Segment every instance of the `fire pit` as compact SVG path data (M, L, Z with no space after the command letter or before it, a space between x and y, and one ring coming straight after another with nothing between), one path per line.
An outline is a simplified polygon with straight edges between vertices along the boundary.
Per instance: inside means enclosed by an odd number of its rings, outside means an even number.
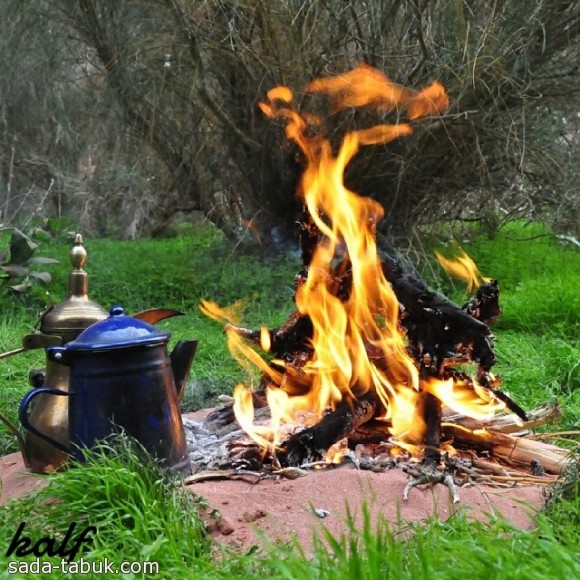
M428 289L423 281L403 268L395 258L378 253L375 228L385 212L379 203L350 191L344 184L344 170L361 146L384 144L413 132L413 124L426 116L438 115L448 109L449 98L439 82L417 91L395 84L378 71L363 64L347 74L311 81L306 92L326 98L333 114L345 108L364 108L407 115L407 121L350 130L336 149L325 132L326 120L319 115L300 113L293 107L294 95L288 87L274 87L260 107L267 116L284 122L287 137L297 144L306 162L298 193L304 208L299 225L303 267L295 278L295 310L278 330L251 330L236 324L230 311L208 301L200 305L204 313L224 323L230 350L243 366L255 366L262 372L259 386L236 386L232 400L202 421L187 424L191 458L198 471L189 482L218 477L298 478L311 469L330 469L338 463L350 462L358 469L379 472L400 466L409 476L401 495L406 501L413 486L441 483L447 486L454 502L459 502L458 486L484 482L499 488L517 483L544 484L553 481L565 463L565 450L524 436L530 429L558 415L557 406L546 406L528 413L500 389L501 381L490 371L496 361L490 327L500 315L498 282L483 278L466 254L454 260L438 257L446 269L466 280L477 293L461 307Z

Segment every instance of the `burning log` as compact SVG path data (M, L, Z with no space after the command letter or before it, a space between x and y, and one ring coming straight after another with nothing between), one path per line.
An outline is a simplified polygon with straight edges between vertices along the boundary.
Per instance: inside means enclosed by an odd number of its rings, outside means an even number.
M367 422L375 416L379 403L376 395L368 394L354 400L352 404L344 403L339 404L335 410L327 414L316 425L309 427L290 437L282 443L281 450L276 454L281 466L299 466L308 459L321 459L333 444L356 431L358 427Z
M530 412L530 421L523 425L516 415L504 415L481 423L485 428L474 422L472 430L460 424L467 418L456 415L444 414L441 433L446 450L451 442L455 450L452 457L445 456L441 464L407 465L407 454L397 451L397 442L391 442L390 421L369 419L376 411L377 402L370 398L357 409L341 408L327 414L321 422L289 436L282 445L282 450L271 460L255 441L250 440L235 422L216 430L206 419L198 423L184 417L185 432L195 473L212 471L241 473L250 470L290 477L293 469L303 469L326 462L310 462L322 457L333 440L345 440L347 447L352 450L349 455L357 468L381 471L401 465L411 476L411 486L436 482L448 484L451 473L459 486L474 481L501 486L516 483L549 484L570 464L567 451L551 444L524 437L526 431L520 431L518 436L500 432L540 425L550 420L558 411L557 404L545 404ZM270 409L264 407L256 412L256 421L268 422ZM293 466L284 470L277 469L279 463Z
M495 416L488 419L476 420L470 417L455 413L448 409L442 409L442 424L473 430L484 429L488 431L510 434L516 437L530 436L531 430L556 420L561 416L561 409L557 401L553 401L542 404L528 413L528 420L523 422L517 414L507 414ZM390 430L391 426L390 422L386 420L371 420L358 426L349 438L349 444L352 448L358 444L371 444L389 440L391 436Z
M429 291L424 282L409 272L405 272L401 266L394 258L386 257L382 263L385 273L402 308L401 323L406 332L414 358L434 376L439 375L446 360L452 359L465 361L472 360L479 362L484 371L489 371L496 361L491 344L492 335L488 326L479 319L474 317L466 308L460 308L444 297ZM478 294L467 304L481 302ZM499 300L499 288L496 283L495 301Z
M458 363L474 360L480 363L483 370L488 371L495 363L496 358L491 345L492 333L484 320L496 321L499 314L499 286L495 280L486 284L461 308L444 297L430 291L422 280L404 270L394 258L385 257L381 265L401 307L401 325L405 329L411 351L416 361L433 376L439 375L444 364L451 359ZM311 353L310 342L314 330L309 316L295 310L281 327L269 332L269 352L286 361L293 360L298 352ZM349 298L348 288L351 282L349 275L350 271L343 263L344 272L340 275L334 274L337 281L337 294L343 302ZM252 330L230 324L225 326L257 346L261 346L262 334L260 330ZM297 279L303 278L302 270Z
M268 330L268 352L287 362L295 361L299 353L307 354L312 352L308 345L313 333L312 322L308 316L301 315L298 311L294 311L283 325L279 328L275 330ZM237 326L230 323L225 326L226 331L230 330L257 346L262 347L262 331L258 330L253 330Z
M488 326L473 315L492 317L495 322L499 311L499 286L495 280L480 288L474 297L461 308L444 297L429 291L423 281L404 270L394 258L386 257L381 263L401 308L401 325L405 330L411 353L425 375L440 376L446 363L460 364L472 361L480 362L482 376L492 367L496 359L491 345L492 335ZM299 358L305 363L312 353L311 341L313 330L312 322L309 316L295 310L280 328L269 331L269 353L289 363ZM343 262L343 273L335 275L338 296L343 302L349 298L350 270ZM257 346L262 345L262 332L229 324L225 327ZM517 412L524 416L524 411L517 407ZM366 345L368 351L372 347Z
M543 404L527 413L527 420L522 421L521 417L516 414L502 415L496 416L486 420L481 420L477 421L469 417L448 412L443 418L444 422L454 423L458 425L473 430L482 428L508 434L517 434L521 436L529 434L532 429L551 422L561 417L562 411L557 400Z
M525 412L508 397L496 389L496 384L487 378L484 368L496 361L490 344L491 334L487 325L477 320L465 308L460 308L448 300L429 291L424 282L415 276L404 271L394 259L386 258L383 262L383 268L387 273L398 301L401 305L401 324L406 329L410 349L423 375L464 381L472 385L472 378L443 365L468 362L479 352L481 386L490 390L494 397L499 398L525 420ZM269 331L269 348L271 353L291 366L300 367L312 358L313 351L311 345L313 326L310 318L295 311L279 329ZM440 442L439 427L441 419L440 403L435 396L425 393L418 400L421 407L417 412L422 415L426 425L427 460L438 462L437 448ZM337 439L329 439L328 424L338 425L342 422L330 414L323 419L324 425L310 446L304 445L311 433L305 433L301 442L299 433L290 443L289 464L295 464L294 448L299 449L298 457L316 450L321 453L321 441L327 442L328 447L347 434L344 427L336 428ZM262 332L227 324L227 328L257 346L262 346ZM500 291L495 280L483 291L476 294L467 304L480 304L483 297L494 296L486 304L497 303ZM336 287L343 300L348 299L349 269L343 262L341 275L336 277ZM253 394L254 405L258 408L267 404L265 393L268 387L267 377L262 382L262 388ZM370 345L366 345L368 355L380 369L389 361L380 360L381 354L373 352ZM343 407L339 406L336 417L342 417L341 411L356 405L356 401L348 401ZM354 432L365 422L357 422ZM486 312L493 310L490 305Z
M473 379L464 373L453 369L452 365L474 361L479 363L478 384L504 403L522 420L527 420L525 412L506 395L497 390L498 383L488 372L495 360L491 341L493 337L486 322L495 322L499 311L499 287L496 281L486 282L461 309L444 297L429 291L425 283L414 275L404 270L396 260L387 256L381 263L400 306L400 323L406 334L410 351L422 376L464 383L474 388ZM358 441L387 440L391 437L391 425L383 421L372 421L384 407L378 404L378 397L368 395L361 398L347 398L315 425L292 435L282 443L275 460L284 466L299 466L308 458L321 458L332 445L347 436L352 445ZM314 326L309 316L296 310L279 329L268 331L264 344L264 329L259 331L228 324L226 330L269 352L277 358L270 365L282 374L293 369L295 376L314 355L312 341ZM439 464L440 456L442 408L439 399L430 392L422 392L417 399L417 416L422 417L425 424L424 438L425 462L433 467ZM343 302L349 300L352 283L349 259L343 259L331 273L334 294ZM259 409L267 406L266 394L271 385L270 377L264 373L261 388L252 394L254 408ZM237 463L241 460L255 468L256 449L246 443L234 452ZM381 371L389 364L370 344L364 344L367 355ZM225 417L233 421L233 410L230 406L205 420L221 426ZM304 268L297 276L297 289L303 283L308 261L312 258L312 248L303 249ZM317 239L311 223L301 227L307 244L313 244ZM307 381L285 387L289 393L307 392L309 385ZM490 451L489 444L475 437L480 449ZM509 448L491 445L496 454ZM474 429L482 426L481 421L470 420ZM461 434L454 433L456 440L462 441Z
M423 392L420 399L421 405L419 413L423 418L425 422L425 452L424 461L426 465L436 465L440 463L441 455L439 448L441 443L441 430L442 408L440 400L435 396L428 392Z

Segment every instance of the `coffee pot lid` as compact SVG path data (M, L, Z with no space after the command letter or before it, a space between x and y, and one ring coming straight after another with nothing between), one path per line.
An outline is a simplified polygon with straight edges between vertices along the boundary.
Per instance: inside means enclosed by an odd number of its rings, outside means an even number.
M76 339L66 345L66 349L78 351L92 351L158 344L167 342L172 334L160 331L156 327L141 320L125 315L123 307L116 305L111 308L109 317L93 324L80 333Z

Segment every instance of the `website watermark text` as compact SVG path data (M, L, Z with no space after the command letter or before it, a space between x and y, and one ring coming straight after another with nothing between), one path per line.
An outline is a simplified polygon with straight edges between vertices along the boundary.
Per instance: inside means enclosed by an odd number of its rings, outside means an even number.
M57 561L51 561L38 558L31 561L9 561L7 570L9 574L38 574L42 573L83 574L139 574L154 575L159 573L159 564L156 562L134 562L125 561L118 564L105 557L103 561L88 561L81 557L78 561L70 561L65 559L61 559Z

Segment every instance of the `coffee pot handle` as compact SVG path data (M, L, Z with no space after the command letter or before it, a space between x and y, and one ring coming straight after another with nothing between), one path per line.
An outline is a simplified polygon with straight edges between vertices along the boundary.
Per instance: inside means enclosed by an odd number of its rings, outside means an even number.
M23 427L41 439L47 442L65 453L70 454L72 453L70 449L58 441L39 431L30 423L28 415L28 408L30 403L34 397L40 394L48 394L60 396L69 396L71 393L63 391L50 387L40 387L31 390L24 396L20 404L19 411L19 420Z

